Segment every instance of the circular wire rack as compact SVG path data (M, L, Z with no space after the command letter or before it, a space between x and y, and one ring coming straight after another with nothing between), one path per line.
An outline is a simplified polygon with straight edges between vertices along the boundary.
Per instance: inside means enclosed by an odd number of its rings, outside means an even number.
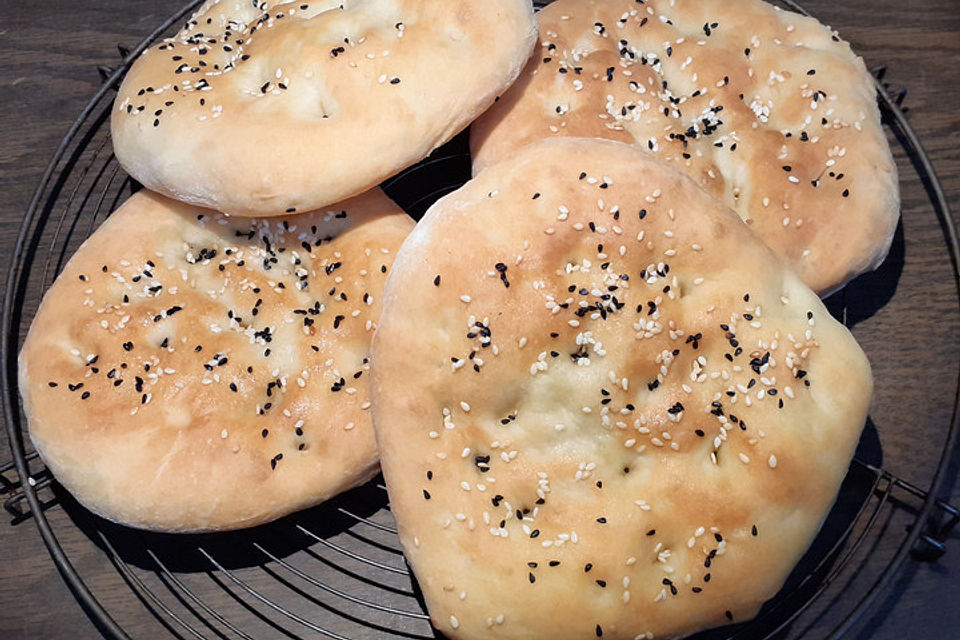
M127 197L141 187L123 172L112 153L108 122L115 89L135 58L199 5L196 0L173 15L131 51L121 49L122 62L116 69L100 68L104 82L65 136L46 170L27 211L18 236L2 309L3 411L14 461L0 468L0 493L15 521L33 519L61 575L94 624L108 638L128 638L134 623L141 636L203 639L314 638L353 639L402 637L425 640L436 637L415 582L403 558L382 478L319 506L251 530L217 534L175 535L139 531L111 523L88 512L56 483L23 436L26 422L18 402L16 354L41 298L74 250ZM942 539L957 519L957 511L936 498L956 438L960 380L956 380L948 418L914 426L924 436L906 441L919 450L899 457L914 463L894 474L897 460L884 461L887 430L870 420L836 502L816 540L781 590L753 621L698 634L697 640L840 637L862 621L911 553L932 557L942 552ZM902 190L917 204L904 211L891 254L879 271L859 279L826 300L829 310L859 336L859 323L895 296L904 264L904 244L914 216L936 221L942 236L936 258L948 266L960 297L960 251L951 215L935 173L899 106L903 96L887 90L881 70L874 72L881 111L901 172ZM460 186L470 177L470 158L464 133L425 160L383 183L384 190L417 219L433 201ZM88 549L62 546L64 531L80 528ZM809 15L799 4L787 0L785 8ZM27 482L7 480L3 474L12 472Z

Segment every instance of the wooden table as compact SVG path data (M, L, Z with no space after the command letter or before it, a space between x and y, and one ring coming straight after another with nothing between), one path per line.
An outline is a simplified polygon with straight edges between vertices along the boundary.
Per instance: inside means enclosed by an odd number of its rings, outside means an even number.
M0 186L5 197L0 202L0 265L5 271L26 206L58 141L100 83L96 66L117 64L117 44L133 45L181 5L177 0L91 0L84 2L51 0L8 5L0 33ZM886 65L892 86L907 89L908 118L930 155L955 212L960 212L960 8L955 0L915 0L908 3L889 0L809 0L804 4L823 20L839 29L871 67ZM958 303L937 227L908 234L905 254L911 277L921 284L903 314L892 318L879 313L868 335L867 353L883 353L884 335L921 335L916 326L934 327L939 343L930 345L929 360L873 359L883 405L874 407L873 415L897 416L898 396L882 386L911 380L945 378L947 382L921 387L929 392L934 419L945 421L960 351ZM57 574L30 519L15 525L0 521L0 638L96 638L96 631ZM909 561L857 637L878 640L908 638L947 639L960 637L960 531L948 543L948 554L935 565ZM63 541L77 563L117 589L126 589L79 529L65 533ZM142 610L143 624L136 623L139 604L127 593L134 636L151 638L157 624ZM955 455L942 496L955 504L960 503L959 456ZM884 443L885 451L895 453L899 442L896 434ZM0 463L10 458L5 438L0 438ZM910 420L902 420L902 437L910 439ZM905 460L901 464L928 465L928 460Z

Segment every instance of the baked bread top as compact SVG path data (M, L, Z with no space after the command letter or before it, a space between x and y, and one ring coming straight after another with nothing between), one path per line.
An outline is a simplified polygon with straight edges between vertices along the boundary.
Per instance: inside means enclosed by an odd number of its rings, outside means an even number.
M281 2L239 0L207 1L176 35L144 52L127 74L117 96L111 122L115 152L124 169L148 188L179 200L241 216L274 216L320 208L367 190L395 172L419 160L466 126L515 80L535 43L536 27L530 0L335 0Z
M255 525L312 505L371 478L377 471L377 455L369 409L369 343L379 315L382 289L396 251L414 222L378 189L327 210L268 220L230 218L142 191L131 197L82 245L45 296L20 354L20 389L33 443L57 479L85 506L108 519L141 528L178 532L240 528Z
M540 45L516 84L471 128L475 167L479 170L511 154L516 148L541 138L567 136L599 137L635 144L671 163L739 214L759 237L790 263L807 285L825 295L860 273L876 268L887 254L899 215L897 172L879 120L874 84L861 59L835 33L815 20L753 0L557 0L539 13Z
M872 387L868 361L846 328L831 317L815 294L730 212L681 174L653 156L623 143L559 138L525 147L434 205L401 248L387 284L382 319L374 339L374 419L385 476L405 553L417 577L434 624L450 638L662 638L749 618L777 591L816 533L839 489L867 415Z

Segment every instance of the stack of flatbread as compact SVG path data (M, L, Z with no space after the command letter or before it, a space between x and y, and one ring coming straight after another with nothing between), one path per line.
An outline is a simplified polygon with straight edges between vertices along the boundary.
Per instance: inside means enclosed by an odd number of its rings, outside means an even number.
M837 35L815 21L755 0L557 0L535 16L530 0L349 0L291 3L210 0L175 35L146 51L127 73L110 121L116 157L144 189L125 202L78 250L44 298L20 355L20 385L33 443L59 481L93 512L129 526L180 533L250 527L324 501L383 472L402 542L436 628L451 638L661 638L748 619L777 591L812 540L835 499L869 409L873 384L866 355L818 299L882 262L899 215L896 173L863 63ZM376 186L419 161L470 124L474 179L434 204L417 225Z

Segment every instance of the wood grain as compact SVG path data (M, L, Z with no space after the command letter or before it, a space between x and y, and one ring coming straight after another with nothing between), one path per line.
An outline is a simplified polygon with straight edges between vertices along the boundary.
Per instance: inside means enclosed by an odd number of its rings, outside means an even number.
M861 279L848 298L857 336L872 359L877 380L877 398L872 413L881 444L884 466L916 482L928 477L940 451L917 445L918 433L938 433L949 421L960 359L960 303L941 233L908 161L901 153L898 161L904 180L912 182L904 191L902 242L878 274ZM20 3L6 12L0 35L0 191L0 268L6 269L23 214L50 157L67 128L100 85L96 66L117 64L116 44L133 45L181 5L171 0L99 0L92 2L49 1L41 3ZM928 151L955 212L960 210L960 14L956 0L918 0L907 3L890 0L806 0L805 6L837 29L872 66L885 65L892 88L907 90L908 118ZM58 575L30 519L15 525L0 520L0 638L48 639L97 637L97 633ZM960 637L960 531L949 542L947 555L937 564L910 562L853 637L874 640L909 638L948 639ZM161 637L163 628L132 595L87 533L73 526L70 511L58 506L48 511L70 557L111 611L138 638ZM956 454L942 495L956 505L960 499ZM0 437L0 462L10 458L5 440ZM814 624L807 637L820 639L825 631ZM903 527L903 520L890 517L887 527ZM868 550L880 559L889 548Z

